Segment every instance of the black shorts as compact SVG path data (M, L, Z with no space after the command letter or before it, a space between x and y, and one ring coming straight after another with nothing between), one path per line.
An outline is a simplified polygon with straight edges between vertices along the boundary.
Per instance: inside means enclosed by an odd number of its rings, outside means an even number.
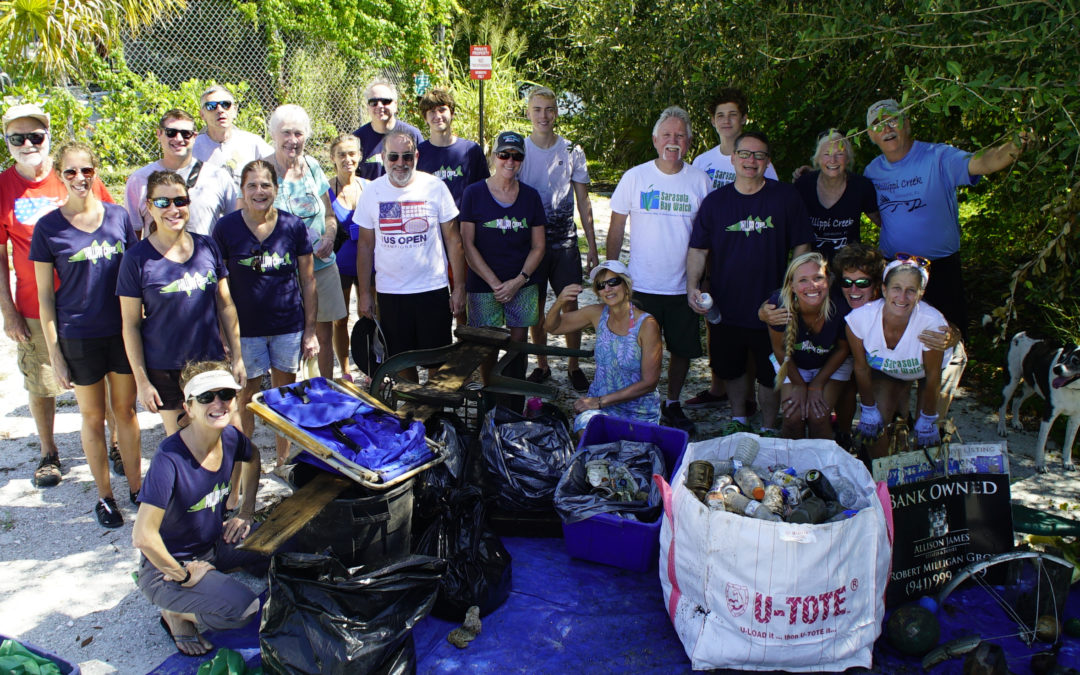
M445 287L431 291L413 294L399 294L377 293L379 322L387 342L387 357L406 351L442 347L452 343L449 289Z
M927 285L923 301L939 310L948 321L960 329L963 339L967 339L968 321L960 254L955 253L949 256L932 261L930 269L930 281Z
M692 359L702 356L700 336L700 317L689 307L686 294L666 295L634 292L633 297L634 304L654 317L659 323L668 351L673 355Z
M182 389L180 385L180 376L181 370L177 369L162 370L147 368L147 375L151 384L157 391L162 403L158 410L181 410L184 399Z
M126 354L122 336L116 335L107 337L93 338L59 338L58 343L62 354L68 366L71 382L80 386L92 385L102 380L108 372L130 375L132 372Z
M718 378L725 380L734 380L744 375L747 371L747 354L749 353L755 364L757 381L766 388L773 388L775 383L775 372L769 359L772 352L772 348L767 328L757 329L744 328L721 323L712 325L708 333L710 361L710 366Z
M547 249L540 264L531 276L535 281L539 290L540 303L544 303L546 299L546 290L549 285L557 297L567 285L583 283L583 267L580 253L576 247L560 248L562 249ZM541 318L545 312L541 310Z

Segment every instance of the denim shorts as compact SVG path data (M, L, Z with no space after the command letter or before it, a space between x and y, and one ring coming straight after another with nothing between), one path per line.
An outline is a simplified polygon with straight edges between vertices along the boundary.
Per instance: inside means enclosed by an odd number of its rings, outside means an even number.
M281 372L294 373L299 372L301 344L303 331L270 336L248 337L241 337L242 355L248 379L258 377L268 372L271 367Z

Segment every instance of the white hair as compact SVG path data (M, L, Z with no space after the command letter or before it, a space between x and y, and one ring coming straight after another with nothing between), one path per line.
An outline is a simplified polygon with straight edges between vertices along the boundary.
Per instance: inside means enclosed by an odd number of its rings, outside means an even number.
M298 123L305 136L310 137L312 130L310 118L306 112L301 106L293 104L286 104L278 107L274 110L269 119L268 126L272 137L282 128L285 123L290 122Z
M658 136L661 124L669 119L674 118L681 120L683 122L688 141L692 141L693 136L690 119L688 113L682 108L678 106L670 106L662 111L653 128L652 133L654 137Z

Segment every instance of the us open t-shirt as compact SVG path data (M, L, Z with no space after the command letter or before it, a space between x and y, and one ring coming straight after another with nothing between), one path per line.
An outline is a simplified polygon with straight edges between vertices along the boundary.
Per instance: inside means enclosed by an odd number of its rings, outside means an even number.
M494 200L486 181L482 181L466 188L461 207L460 221L474 223L474 244L480 255L498 278L504 281L512 279L519 275L531 249L532 228L544 226L547 220L538 191L524 184L519 184L519 192L513 204L505 207ZM471 293L492 293L490 286L470 268L467 275L466 290Z
M451 145L444 147L437 146L427 140L421 143L418 150L417 170L431 174L445 183L450 191L456 204L460 207L463 194L468 186L489 177L490 173L483 151L477 143L457 137Z
M231 487L231 474L236 463L251 460L252 446L248 438L234 427L226 426L221 437L222 461L218 470L210 471L202 467L185 444L179 432L168 437L160 444L143 481L139 496L139 501L165 510L160 527L161 538L170 554L183 561L211 550L222 536L224 506Z
M212 236L230 273L230 293L237 310L241 337L254 337L280 335L302 331L304 326L304 308L297 274L299 257L313 254L304 222L290 213L279 211L277 222L272 232L260 243L244 222L242 211L237 211L220 220Z
M52 263L61 283L55 292L55 305L58 336L67 339L80 339L116 336L121 334L122 326L119 299L114 293L123 253L138 242L125 208L105 202L103 220L94 232L87 233L74 227L57 208L42 217L34 230L29 256L31 261Z
M629 269L635 291L665 295L681 295L686 293L686 258L693 220L703 199L709 194L711 187L708 176L702 171L684 163L680 171L672 176L657 169L654 160L632 168L622 176L611 198L611 211L628 216L630 235L630 258Z
M403 188L395 187L385 175L372 182L362 194L354 212L354 222L361 228L373 230L375 240L374 259L377 292L395 294L415 294L448 287L447 259L440 224L454 219L459 212L448 189L443 182L429 174L416 171L410 184Z
M141 327L145 363L147 368L166 370L180 370L187 361L223 360L224 352L217 319L216 302L218 281L229 275L217 248L210 238L204 235L193 234L193 252L187 261L179 263L167 259L156 250L149 239L142 240L125 253L118 277L116 292L118 296L140 298L143 304L144 316Z

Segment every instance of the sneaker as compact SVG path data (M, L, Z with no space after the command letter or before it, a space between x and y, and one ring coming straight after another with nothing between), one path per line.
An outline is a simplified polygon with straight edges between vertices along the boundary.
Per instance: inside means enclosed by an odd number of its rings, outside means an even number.
M139 491L129 491L129 496L131 504L137 507L139 503Z
M714 395L707 389L700 392L695 396L682 403L682 406L688 409L713 408L720 407L728 398L726 393L719 396Z
M751 427L747 424L738 421L733 419L723 426L720 431L720 436L727 436L737 433L748 432L746 433L752 432Z
M537 383L542 383L551 377L551 372L550 368L544 368L536 367L526 379L528 382Z
M585 393L588 391L590 384L588 379L581 369L577 369L568 372L568 380L574 390L579 393Z
M666 426L683 430L692 435L695 431L695 424L685 415L679 402L669 403L661 403L661 423Z
M759 437L764 438L780 438L781 436L778 430L772 429L767 429L761 428L758 432Z
M56 486L61 480L61 465L58 454L53 454L41 458L38 466L34 473L32 481L34 486L40 488Z
M114 500L111 496L107 498L99 499L95 509L96 515L100 525L106 528L112 529L121 527L124 523L123 517Z
M109 461L112 463L112 469L114 474L118 476L124 476L124 468L123 461L117 446L114 445L110 448L108 456Z

